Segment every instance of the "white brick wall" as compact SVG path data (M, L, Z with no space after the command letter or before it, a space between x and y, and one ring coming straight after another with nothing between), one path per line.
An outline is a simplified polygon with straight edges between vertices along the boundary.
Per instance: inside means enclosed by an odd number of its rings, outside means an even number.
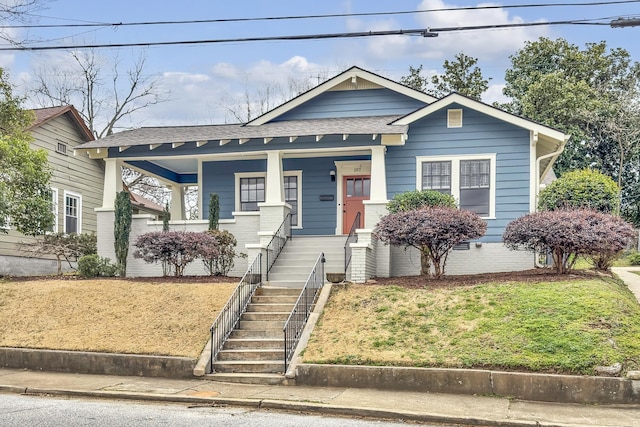
M447 261L445 273L449 275L490 273L495 272L519 271L534 268L534 254L527 251L512 251L508 249L501 243L484 243L478 249L472 241L470 250L457 250L450 253ZM399 247L391 247L391 276L419 275L420 271L420 259L418 251L413 248L406 249Z
M133 244L139 235L149 232L162 231L162 221L152 221L153 217L149 215L134 215L132 221L132 228L130 236L131 245L127 261L127 276L134 277L153 277L162 275L162 268L160 264L149 264L140 259L133 258L135 248ZM220 229L229 231L235 236L238 242L236 252L246 254L245 244L258 243L259 214L238 216L235 220L220 220ZM114 212L98 210L98 255L109 258L115 263L114 239L113 234ZM208 221L170 221L170 229L176 231L205 231L208 227ZM201 260L196 260L188 265L185 269L185 275L203 275L207 273ZM234 267L228 274L233 277L241 277L247 269L247 259L238 257L235 261Z

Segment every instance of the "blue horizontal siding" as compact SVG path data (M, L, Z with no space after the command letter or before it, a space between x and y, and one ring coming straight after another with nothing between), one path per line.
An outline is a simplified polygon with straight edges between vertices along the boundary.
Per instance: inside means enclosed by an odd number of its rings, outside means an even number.
M416 110L427 105L422 102L386 88L376 89L341 91L331 91L325 92L273 120L277 121L307 119L393 115L403 115Z
M335 233L336 224L337 182L331 180L329 172L335 169L335 161L361 160L369 160L371 156L337 156L333 157L309 158L289 158L283 159L283 171L302 171L302 211L301 215L302 229L293 229L293 235L331 235ZM235 173L248 172L266 172L266 160L243 160L241 161L219 161L203 162L203 218L208 219L208 201L211 193L217 193L220 198L220 219L228 219L233 217L232 213L235 208ZM333 195L333 201L320 201L320 195Z
M496 153L496 219L488 220L488 229L486 234L481 240L487 242L502 242L502 234L507 223L529 212L530 170L529 131L461 106L453 105L447 108L463 108L463 128L447 128L447 109L438 111L410 125L406 146L388 146L386 160L388 197L392 198L396 193L416 189L416 156L452 156Z

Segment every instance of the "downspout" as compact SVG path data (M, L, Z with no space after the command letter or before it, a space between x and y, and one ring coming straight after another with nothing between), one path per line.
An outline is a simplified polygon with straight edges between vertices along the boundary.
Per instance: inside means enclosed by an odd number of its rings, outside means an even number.
M538 201L538 197L540 189L540 169L541 161L555 156L556 157L560 155L564 150L565 146L569 139L569 137L565 137L564 141L560 144L556 150L550 153L541 156L536 158L535 177L535 209L537 212ZM545 267L539 261L538 255L536 253L535 259L535 263L536 267Z

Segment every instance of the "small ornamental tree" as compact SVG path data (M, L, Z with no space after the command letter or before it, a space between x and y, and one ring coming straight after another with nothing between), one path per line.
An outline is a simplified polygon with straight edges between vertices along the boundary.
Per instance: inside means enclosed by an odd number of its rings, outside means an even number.
M432 276L438 279L444 275L447 258L451 250L455 245L467 240L477 239L486 233L487 223L473 212L446 207L436 206L390 214L381 218L374 231L375 235L386 244L417 248L424 255L421 260L428 260L433 266ZM423 264L422 275L431 273L430 269L425 269Z
M81 257L94 254L96 253L96 235L93 233L74 234L57 233L53 234L46 234L40 239L20 245L20 250L33 257L40 257L44 255L55 256L57 261L57 274L61 276L63 263L65 262L72 268L72 262L77 260Z
M233 234L225 230L210 230L206 232L216 240L216 247L204 247L201 254L202 260L207 271L211 275L227 275L229 271L233 268L235 257L239 255L234 251L237 244L237 240Z
M130 194L125 191L121 191L116 195L115 206L114 235L114 246L116 258L116 264L118 267L119 275L122 277L126 276L127 259L129 248L129 241L131 229L132 215L132 209L131 205Z
M428 206L440 206L452 208L456 208L457 206L454 198L452 195L443 193L433 190L416 190L395 194L392 200L387 204L387 208L390 213L404 212Z
M219 201L219 197L217 193L211 193L209 201L209 223L208 230L217 230L219 226L219 216L220 212Z
M169 209L169 205L170 204L166 203L162 214L162 231L166 232L170 230L169 222L171 218L171 215Z
M635 233L632 226L617 216L586 209L573 209L571 210L543 211L526 215L513 221L508 224L503 235L503 239L506 246L511 249L524 249L542 252L551 251L557 273L564 274L570 272L579 256L584 256L593 260L598 269L608 269L613 259L634 240Z
M585 208L607 213L619 213L619 187L610 177L597 171L586 169L566 173L560 178L553 182L540 192L538 206L540 210L552 210Z
M134 253L134 258L142 258L145 262L150 263L161 262L171 266L176 277L181 277L184 273L184 268L191 262L200 257L206 248L215 248L217 243L214 237L205 232L170 231L166 232L152 232L143 234L138 237L134 245L137 249Z

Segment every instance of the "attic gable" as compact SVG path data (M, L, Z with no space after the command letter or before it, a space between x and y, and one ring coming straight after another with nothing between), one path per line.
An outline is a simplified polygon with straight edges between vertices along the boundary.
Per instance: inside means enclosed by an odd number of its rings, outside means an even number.
M283 104L255 119L247 123L246 126L259 126L271 121L301 105L327 92L338 91L380 89L385 88L427 104L434 102L436 98L398 83L386 78L354 66L348 70L332 78L310 90Z

